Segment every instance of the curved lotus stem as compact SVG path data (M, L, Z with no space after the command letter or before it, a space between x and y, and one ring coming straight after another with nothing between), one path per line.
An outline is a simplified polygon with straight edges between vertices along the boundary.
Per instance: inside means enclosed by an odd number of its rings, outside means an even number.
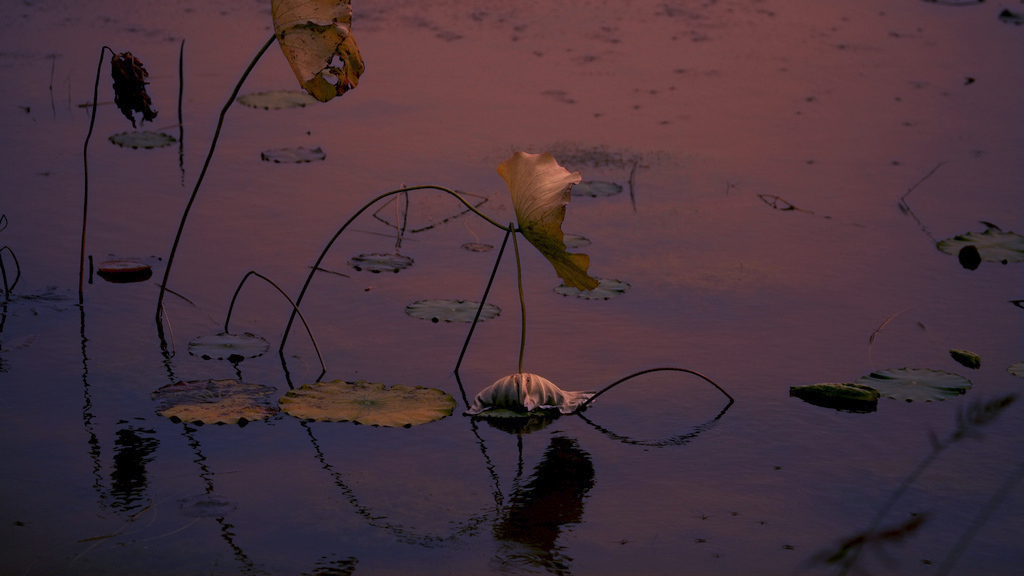
M256 276L264 280L277 290L280 294L286 298L292 306L294 313L298 314L311 340L320 362L323 373L326 373L326 368L318 346L309 326L299 310L297 304L275 283L265 276L251 269L243 278L240 282L231 300L225 320L224 328L224 332L230 334L229 324L234 305L243 285L250 276Z
M455 191L437 185L420 185L416 186L405 187L388 192L375 197L354 213L337 231L328 242L313 265L295 302L296 307L293 311L286 326L278 352L283 353L295 316L315 273L338 237L363 213L379 201L390 196L417 190L437 190L449 194L466 206L469 210L501 230L505 230L508 228L499 224L478 210Z
M83 304L84 298L83 290L84 282L84 273L86 228L88 208L88 186L89 182L88 171L88 147L94 127L98 102L98 90L100 74L104 60L105 51L109 51L114 54L112 49L104 45L101 49L94 86L94 91L90 122L83 148L84 182L83 216L82 225L79 279L79 304Z
M688 373L699 377L708 382L725 395L729 399L731 404L735 401L732 396L716 383L709 378L695 371L683 368L669 367L660 367L640 371L622 378L600 390L578 407L577 412L583 411L598 397L609 390L622 383L635 377L645 374L660 371L676 371Z
M186 205L166 264L164 276L161 282L156 311L156 318L158 325L161 320L164 296L174 258L188 215L197 195L213 156L227 111L234 102L244 82L261 57L277 38L272 34L255 56L239 79L230 96L221 111L208 153L189 200ZM83 222L83 260L84 258L84 220ZM80 300L81 298L81 279L80 281Z
M7 246L3 246L0 250L0 275L2 275L5 299L9 299L10 297L11 290L13 290L20 278L20 265L16 256L12 249ZM14 261L16 269L16 275L14 280L9 286L6 269L3 263L2 255L5 250L10 254Z

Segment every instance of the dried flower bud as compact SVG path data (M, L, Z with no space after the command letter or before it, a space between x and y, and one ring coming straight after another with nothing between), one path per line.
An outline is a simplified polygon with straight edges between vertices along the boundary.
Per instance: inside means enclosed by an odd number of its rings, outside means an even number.
M115 96L115 103L122 112L132 123L134 128L136 125L134 113L138 112L142 114L142 121L153 121L158 113L151 108L152 102L145 89L148 73L140 61L129 52L120 54L114 54L111 61L113 85Z

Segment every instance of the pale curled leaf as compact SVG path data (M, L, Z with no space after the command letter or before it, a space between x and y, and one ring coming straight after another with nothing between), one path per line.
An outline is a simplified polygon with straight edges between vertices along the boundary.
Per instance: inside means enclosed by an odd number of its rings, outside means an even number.
M490 386L478 393L466 414L486 416L493 410L499 417L508 417L508 410L521 417L537 410L556 410L563 414L571 414L595 393L588 392L563 391L550 381L538 375L530 373L515 373L500 379Z
M349 0L271 0L271 9L275 32L279 44L301 86L319 101L326 102L356 86L365 67L351 31L352 11ZM340 66L335 64L336 57L340 62Z
M499 165L497 170L509 187L519 228L525 238L547 258L565 284L583 290L593 290L600 282L588 275L589 257L585 254L575 254L567 252L561 225L564 220L566 207L571 199L571 188L582 180L578 172L571 173L559 165L550 153L531 154L518 151Z

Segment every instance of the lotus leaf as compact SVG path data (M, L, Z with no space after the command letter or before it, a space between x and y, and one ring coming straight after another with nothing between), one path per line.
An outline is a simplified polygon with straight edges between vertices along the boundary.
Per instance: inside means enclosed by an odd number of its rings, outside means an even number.
M189 517L204 518L222 518L237 508L237 504L223 497L213 494L200 494L178 499L178 504L182 514Z
M976 369L980 368L981 362L980 356L972 352L964 350L950 350L951 357L959 363L967 368Z
M98 264L98 275L106 281L114 283L131 283L144 281L148 279L152 276L152 270L150 265L135 261L123 260L115 260L111 261L105 261Z
M245 106L267 110L274 109L284 109L302 107L317 102L317 100L305 92L290 90L273 90L243 95L237 98L237 102Z
M238 424L243 425L250 421L264 420L279 412L279 409L271 404L270 398L276 394L276 388L229 379L219 380L182 381L161 387L152 394L152 398L160 402L158 414L176 422L180 421L199 424Z
M1011 232L1002 232L994 228L989 228L981 233L971 232L938 242L937 247L942 251L952 255L960 255L961 251L969 246L973 246L977 251L982 261L999 262L1006 263L1024 261L1024 236Z
M958 375L938 370L909 368L876 371L859 379L854 383L874 388L884 397L908 401L938 401L964 394L972 385L970 381Z
M613 182L595 181L583 181L573 187L572 192L572 196L603 197L612 196L621 193L623 189L621 185Z
M1024 377L1024 361L1010 365L1007 369L1007 371L1016 376L1020 377Z
M404 256L399 254L386 254L374 253L372 254L361 254L349 260L348 264L358 271L368 271L374 273L379 273L383 271L388 271L396 273L411 266L414 261L411 257Z
M856 413L863 413L874 412L877 408L877 401L880 396L878 391L867 386L849 383L823 383L812 385L790 387L790 396L798 398L813 405Z
M603 279L599 279L599 285L595 288L591 290L580 290L576 288L567 286L563 284L554 288L555 293L565 296L574 296L580 298L591 300L607 300L625 293L631 287L628 283L617 280Z
M494 246L489 244L476 242L469 243L464 243L461 247L466 250L473 252L487 252L493 250Z
M561 225L564 220L567 205L571 199L571 188L582 179L578 172L570 173L558 164L550 153L531 154L518 151L498 166L498 171L509 187L519 228L525 238L545 256L566 285L582 290L593 290L600 282L588 275L589 259L587 255L567 252Z
M500 379L477 394L466 414L490 417L492 411L496 417L506 418L513 417L526 417L536 411L557 411L563 414L573 413L580 405L593 396L594 392L581 392L563 391L550 381L538 375L530 373L515 373Z
M269 349L269 343L264 338L248 332L238 335L227 333L221 333L214 335L198 337L189 342L189 353L204 359L228 359L234 361L246 358L252 358L260 356Z
M439 389L398 385L386 388L384 384L363 381L349 382L338 380L307 384L286 393L279 401L282 410L289 415L305 420L342 422L349 421L365 425L389 427L408 427L428 423L451 415L456 404L455 399L449 394Z
M351 31L352 11L349 0L271 0L271 13L278 42L301 86L319 101L326 102L356 86L365 66ZM336 59L340 60L340 65L335 65Z
M109 139L112 143L122 147L150 149L165 147L171 145L177 141L173 136L163 133L147 131L133 131L120 133L110 136Z
M113 54L111 61L111 73L115 95L115 104L134 127L136 126L135 113L140 113L143 121L153 121L157 115L156 111L151 108L152 102L145 89L148 73L142 63L129 52L118 54Z
M425 319L436 323L440 321L468 323L473 321L480 306L479 302L460 300L428 299L415 302L407 306L405 310L406 314L415 318ZM501 311L499 307L492 304L484 304L478 321L482 322L499 316Z
M261 160L277 163L303 163L324 160L326 155L320 147L311 149L303 147L285 148L265 151L261 152Z

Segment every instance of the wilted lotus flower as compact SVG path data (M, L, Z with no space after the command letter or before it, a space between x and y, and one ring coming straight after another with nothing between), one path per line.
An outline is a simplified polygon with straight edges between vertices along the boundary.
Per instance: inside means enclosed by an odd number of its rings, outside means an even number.
M582 290L594 290L600 282L588 274L589 258L586 254L568 253L561 226L565 216L566 206L571 199L571 187L582 180L578 172L570 173L558 164L550 153L532 154L516 151L513 156L500 164L497 170L509 187L519 228L525 238L547 258L564 284Z
M562 414L572 414L580 405L593 396L594 392L581 392L563 391L547 379L532 373L517 373L506 376L478 393L471 407L466 411L466 415L477 415L487 411L503 409L521 413L531 412L538 409L551 410L557 409Z
M136 124L134 113L138 112L142 114L142 121L153 121L158 113L151 108L152 102L145 89L148 73L140 61L129 52L114 54L111 60L111 72L116 105L135 128Z
M351 32L352 11L349 0L271 0L272 17L279 45L303 88L322 103L355 87L364 69L362 58ZM341 61L342 66L333 65L336 57Z

